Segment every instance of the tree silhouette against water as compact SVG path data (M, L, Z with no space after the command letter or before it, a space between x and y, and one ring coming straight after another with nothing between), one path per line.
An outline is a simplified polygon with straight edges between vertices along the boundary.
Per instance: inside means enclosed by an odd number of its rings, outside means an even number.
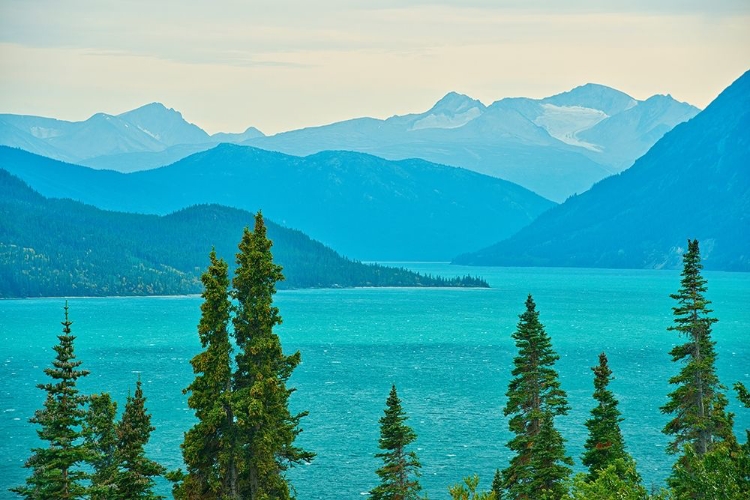
M418 500L421 486L418 480L421 465L415 452L406 450L408 446L416 440L416 433L405 423L408 418L403 409L395 385L392 385L383 415L380 420L380 432L379 447L382 451L375 456L382 459L384 465L375 471L382 482L370 492L370 497L374 500Z
M513 499L526 499L539 498L541 494L550 499L561 499L566 492L565 483L571 472L572 459L565 454L564 440L554 426L554 417L567 414L569 409L566 393L560 387L557 373L553 367L559 356L554 352L550 339L540 321L533 298L530 294L525 302L526 310L520 317L517 329L513 334L519 353L514 359L512 374L507 393L508 400L503 415L510 416L509 429L516 435L507 445L514 454L508 467L502 471L503 484L507 497Z
M56 354L52 367L43 370L53 381L36 386L47 392L43 409L37 410L29 422L41 425L36 434L47 446L32 449L32 455L24 465L33 472L26 480L26 485L17 487L10 490L28 499L56 499L65 500L82 498L87 491L82 482L89 477L81 467L90 457L90 452L83 439L82 425L85 414L85 405L88 398L80 394L76 384L78 379L87 375L88 371L78 369L81 364L76 358L74 350L74 337L71 332L67 301L64 308L63 334L58 336L59 343L53 348Z

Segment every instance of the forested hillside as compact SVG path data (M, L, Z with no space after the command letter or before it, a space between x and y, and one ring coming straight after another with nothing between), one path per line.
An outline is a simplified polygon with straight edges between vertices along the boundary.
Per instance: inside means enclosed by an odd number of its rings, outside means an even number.
M466 170L417 160L389 161L371 155L341 151L328 151L302 158L254 148L224 144L213 149L195 154L167 167L129 174L91 169L38 156L20 150L0 146L0 167L19 177L44 196L77 200L103 209L135 213L168 214L193 205L214 203L254 212L261 209L266 217L297 229L352 258L376 261L446 261L458 254L488 245L515 232L555 204L513 183Z
M750 113L750 72L747 72L723 92L703 111L690 121L677 126L660 140L628 170L599 182L590 190L552 209L511 237L494 245L454 259L459 264L512 266L552 266L630 268L678 268L687 238L698 238L703 244L706 269L734 271L750 271Z
M201 293L199 277L208 264L208 255L212 247L233 266L242 229L253 224L253 215L245 211L214 205L194 206L166 216L130 214L101 210L75 201L45 198L5 171L0 169L0 297L140 295ZM447 280L419 275L406 270L365 264L347 259L301 232L283 227L267 220L269 237L274 241L274 257L283 266L286 280L279 283L280 288L373 286L487 286L480 279Z

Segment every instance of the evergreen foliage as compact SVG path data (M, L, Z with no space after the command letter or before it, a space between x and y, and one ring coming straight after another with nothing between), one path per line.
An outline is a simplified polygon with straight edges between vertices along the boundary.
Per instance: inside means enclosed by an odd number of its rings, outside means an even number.
M584 446L585 451L582 457L582 463L589 468L589 479L594 481L598 472L618 460L624 463L631 463L632 457L626 452L623 438L619 424L622 420L618 406L618 402L614 395L608 388L612 373L605 353L600 353L599 358L599 365L591 368L595 375L594 382L595 390L593 396L598 404L591 411L591 418L584 423L590 432ZM626 475L630 475L630 469L615 468L616 472L622 474L621 479Z
M698 454L692 443L688 443L683 446L683 456L674 464L672 474L668 481L675 499L710 500L745 500L750 497L750 478L748 474L747 454L731 443L721 442L714 445L706 453Z
M478 491L479 480L479 476L475 474L475 475L464 478L464 484L457 484L449 487L449 493L451 497L451 500L498 500L501 498L494 490L494 483L492 490L486 492L484 491ZM495 477L497 478L497 473Z
M37 410L29 422L41 425L37 432L39 437L48 446L32 449L32 455L24 465L33 472L26 480L26 484L12 489L12 491L27 499L54 499L65 500L82 498L87 490L82 483L88 476L80 467L92 456L84 442L82 425L85 414L85 405L88 398L80 394L76 386L77 379L88 375L88 371L78 369L82 362L75 358L74 347L75 337L71 333L67 301L64 308L65 316L62 335L58 335L59 343L54 348L56 354L52 368L45 368L45 373L52 379L51 383L37 385L47 393L43 409Z
M154 478L162 475L167 471L160 465L146 457L144 446L149 442L151 432L155 429L150 423L151 418L146 409L140 376L136 383L136 388L134 396L128 396L122 417L116 429L117 439L116 459L119 467L116 479L116 496L109 497L118 500L128 500L135 499L156 500L165 498L152 492L155 482Z
M750 408L750 393L744 385L740 382L736 382L733 387L737 393L737 396L740 401L746 408Z
M501 499L503 495L503 481L502 474L500 469L496 469L493 479L491 487L492 492L494 492L497 500Z
M503 414L510 417L509 428L516 436L506 445L515 453L507 468L503 470L503 483L509 499L527 499L543 497L561 499L566 490L564 483L571 471L572 459L565 455L563 438L554 427L554 417L568 413L567 395L560 387L558 376L552 365L560 358L554 351L550 339L539 320L539 315L531 294L526 301L526 311L520 315L517 330L512 334L520 353L514 359L514 366L507 394L508 400Z
M587 474L577 474L572 482L570 494L566 498L573 500L665 500L669 498L667 492L661 492L654 495L649 495L646 489L642 486L640 477L636 470L634 461L621 458L616 458L597 471L596 477L592 479Z
M299 422L308 413L290 414L287 401L294 391L285 385L301 358L299 351L287 357L283 352L280 340L272 329L281 322L278 308L272 305L277 282L284 279L281 266L274 263L262 213L257 213L253 232L245 227L236 258L236 268L230 292L227 263L211 252L209 267L202 277L204 287L201 319L198 326L199 336L204 350L191 360L196 378L184 392L190 394L188 404L195 412L198 422L185 435L182 450L187 472L177 471L169 475L176 484L173 489L176 499L217 499L282 500L294 497L284 473L291 466L312 460L315 455L293 444L300 431ZM229 323L237 346L233 365Z
M726 413L727 400L722 391L724 387L719 381L715 367L716 358L715 343L711 338L711 325L718 320L710 316L709 302L704 296L706 289L706 281L701 275L699 244L697 240L688 240L688 251L684 254L681 286L678 293L670 295L679 304L673 308L674 324L667 329L687 337L687 342L676 346L670 351L673 361L684 361L683 366L678 375L671 377L669 383L678 386L669 396L669 402L661 408L662 413L674 415L662 431L673 438L668 447L669 452L676 453L686 444L691 444L695 453L700 457L708 452L720 441L733 441L731 416Z
M84 423L84 431L85 441L92 454L89 461L93 471L90 478L89 496L91 500L108 500L116 496L116 481L119 469L119 464L117 458L118 439L115 419L117 406L108 393L91 396Z
M392 385L383 415L380 420L380 431L379 448L383 451L374 455L383 460L383 466L376 471L381 480L380 484L371 491L370 495L373 500L418 500L421 487L418 480L421 465L415 451L407 451L407 447L416 440L416 433L405 423L408 417L403 410L395 385Z
M745 430L746 436L745 443L738 448L734 447L730 448L730 454L736 461L739 474L738 484L743 494L750 498L750 429ZM736 382L733 387L737 393L737 396L741 404L746 408L750 408L750 393L744 385L740 382Z
M187 470L181 484L175 491L175 497L184 499L237 498L236 463L234 455L234 419L231 407L231 378L232 374L231 357L232 347L229 340L228 326L230 317L229 282L226 261L216 258L216 253L212 249L208 270L202 275L204 303L200 306L202 314L198 327L199 338L204 349L190 361L197 378L182 392L189 393L188 406L194 410L198 421L186 434L181 446Z
M233 392L232 407L236 420L236 450L240 451L238 457L238 490L241 498L253 500L268 499L282 500L291 498L291 493L284 475L289 466L311 461L314 455L293 444L301 430L298 425L307 412L291 415L288 406L288 400L294 389L287 389L286 384L294 369L301 362L301 354L297 352L289 356L283 354L279 338L273 331L273 327L281 323L278 308L272 305L276 282L283 280L281 267L273 262L271 250L272 242L268 239L262 214L258 211L253 232L245 228L237 255L237 267L233 281L233 297L236 301L235 314L232 320L237 347L236 370L233 376Z

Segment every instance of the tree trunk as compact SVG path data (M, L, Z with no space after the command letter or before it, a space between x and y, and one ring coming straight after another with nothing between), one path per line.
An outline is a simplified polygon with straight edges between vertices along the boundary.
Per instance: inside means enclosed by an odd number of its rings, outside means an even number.
M697 411L700 421L703 423L706 417L705 406L705 399L703 383L703 370L698 370L695 375L696 379L697 395ZM708 443L711 438L711 432L709 428L702 428L699 432L696 447L697 454L702 457L708 450ZM702 338L702 332L699 325L698 331L694 335L694 360L700 363L701 359L700 342ZM694 321L697 321L697 312L694 316Z
M236 448L236 431L232 407L230 402L225 404L225 409L227 417L227 427L231 436L231 443L230 441L231 450L227 474L228 491L223 492L228 493L229 497L234 500L240 500L240 497L238 487L238 478L237 467L235 458ZM226 393L231 395L231 380L226 380Z

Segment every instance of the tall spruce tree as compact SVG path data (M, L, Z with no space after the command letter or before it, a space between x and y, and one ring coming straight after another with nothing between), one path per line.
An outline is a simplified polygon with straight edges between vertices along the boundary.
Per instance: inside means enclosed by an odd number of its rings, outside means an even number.
M670 297L677 301L677 306L673 307L674 325L667 329L687 337L687 342L676 346L669 352L674 362L685 362L678 375L671 377L669 383L678 386L669 396L669 402L661 408L662 413L674 415L662 431L673 438L668 447L670 453L678 453L684 444L691 444L698 458L708 452L719 442L733 440L731 416L726 413L727 398L722 391L726 388L719 382L715 367L716 355L714 347L715 343L711 338L711 325L718 320L710 316L709 301L703 296L706 292L706 281L700 274L702 267L698 240L688 240L688 250L683 256L681 289Z
M514 359L514 367L507 394L508 400L504 410L504 416L510 416L509 428L516 435L507 445L515 454L507 468L503 470L503 483L509 499L549 498L554 499L562 498L566 491L564 484L571 472L572 459L565 454L564 440L554 426L554 417L567 414L569 409L566 394L560 387L557 373L552 366L559 357L554 351L549 337L540 321L533 298L530 294L525 302L526 310L521 316L513 336L520 353Z
M108 500L117 497L116 480L118 472L117 447L118 442L116 425L115 421L117 406L108 393L97 395L92 395L84 422L84 430L85 442L92 454L88 461L93 470L90 479L89 496L91 500Z
M24 465L32 470L31 476L27 478L25 486L16 487L10 490L28 499L55 499L64 500L82 498L87 491L82 483L88 475L79 467L92 456L83 440L82 426L87 398L79 393L76 383L79 378L88 375L88 371L78 369L82 362L76 360L74 349L75 337L71 333L67 301L64 308L65 316L62 335L58 336L59 344L53 347L56 354L52 367L44 370L53 382L37 385L47 393L43 409L36 411L30 422L42 426L37 432L39 438L48 446L32 449L32 455Z
M144 447L150 439L150 435L154 428L151 424L151 418L146 409L140 376L136 383L136 388L134 396L128 395L121 420L117 426L117 441L116 457L119 467L119 471L116 478L116 494L110 498L118 500L133 500L138 499L157 500L165 497L153 493L155 478L164 474L166 469L146 456Z
M405 423L408 417L403 410L395 385L392 386L383 415L380 420L380 431L379 448L383 451L374 455L383 460L383 466L376 471L382 482L369 493L373 500L418 500L421 487L418 480L421 465L415 451L407 451L407 447L416 440L416 433Z
M235 441L236 436L231 401L232 394L231 387L232 374L231 357L232 348L229 339L228 326L230 318L229 281L226 262L216 257L214 250L210 254L210 265L201 278L204 286L202 312L198 328L201 343L204 349L190 361L197 378L183 391L190 394L187 405L194 410L198 422L186 433L182 447L183 457L187 470L182 482L175 490L175 497L179 499L239 499L237 479L237 447Z
M255 217L255 225L253 233L245 228L236 259L237 267L233 281L233 296L236 300L233 324L237 347L236 368L233 378L232 408L235 416L238 469L238 490L241 498L252 500L268 499L283 500L291 498L291 492L284 473L291 465L311 461L315 455L293 444L300 431L299 422L308 413L290 414L288 400L294 389L288 389L286 383L301 359L299 351L287 357L283 354L280 340L272 328L282 322L277 308L273 306L273 296L276 291L276 282L283 280L281 268L273 262L271 250L272 243L267 237L262 215L259 211Z
M632 458L625 450L624 441L619 424L622 420L618 406L618 402L614 395L608 388L612 373L605 353L600 353L598 366L592 367L594 374L594 391L593 396L597 404L591 411L591 418L584 423L588 429L589 434L584 446L585 451L582 457L582 463L589 468L589 479L594 481L599 471L621 460L623 464L632 463ZM622 479L629 476L626 470L615 469Z

